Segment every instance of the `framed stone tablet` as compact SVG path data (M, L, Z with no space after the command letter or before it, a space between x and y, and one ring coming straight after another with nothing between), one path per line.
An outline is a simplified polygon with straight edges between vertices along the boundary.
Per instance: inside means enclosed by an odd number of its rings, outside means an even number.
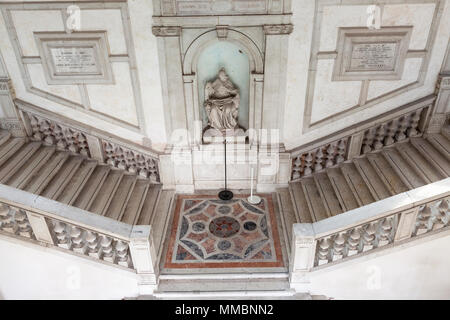
M337 58L334 66L333 81L379 80L399 80L402 76L405 59L408 51L412 27L385 27L378 30L371 30L367 28L340 28L339 31L337 47Z
M109 60L109 52L106 35L106 32L79 32L68 34L64 32L36 32L34 34L39 50L46 77L48 84L109 84L113 83L113 76Z

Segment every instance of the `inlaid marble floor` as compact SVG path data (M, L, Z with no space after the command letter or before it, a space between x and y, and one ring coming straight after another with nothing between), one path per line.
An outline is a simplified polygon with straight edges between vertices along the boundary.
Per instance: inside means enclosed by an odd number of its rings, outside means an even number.
M284 268L283 254L280 244L280 240L274 208L273 200L271 195L260 195L263 201L257 205L251 205L246 199L248 195L240 194L230 201L223 201L212 195L178 195L169 241L169 245L164 262L164 269L226 268Z

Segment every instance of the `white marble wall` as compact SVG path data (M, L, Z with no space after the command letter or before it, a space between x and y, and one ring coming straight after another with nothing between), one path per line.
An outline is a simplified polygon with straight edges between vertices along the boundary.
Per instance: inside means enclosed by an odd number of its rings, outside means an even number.
M284 140L287 150L296 147L338 131L355 125L360 121L368 119L433 93L446 51L450 34L450 1L398 1L394 4L382 4L381 27L394 26L412 26L413 30L401 80L382 80L365 82L357 81L332 81L332 74L339 27L365 27L367 19L367 7L374 2L363 0L340 3L319 0L315 8L315 2L307 0L292 1L294 30L289 39L288 75L285 112L283 125L284 131ZM314 55L314 51L319 51L319 55Z

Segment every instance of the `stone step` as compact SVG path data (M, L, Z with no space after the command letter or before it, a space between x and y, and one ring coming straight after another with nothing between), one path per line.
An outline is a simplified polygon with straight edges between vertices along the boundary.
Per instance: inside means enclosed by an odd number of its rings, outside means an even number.
M393 169L408 188L411 189L417 188L424 185L425 181L421 178L409 164L401 155L395 147L391 147L383 149L382 153Z
M306 199L302 186L300 182L294 182L296 183L291 183L290 186L291 198L293 199L294 209L296 212L300 223L311 223L313 222L313 218L310 212Z
M70 181L72 177L75 173L83 161L83 158L78 156L72 156L64 162L60 169L48 183L47 187L42 191L41 195L48 198L55 200L58 198L59 194L63 191L65 187Z
M61 168L69 157L69 154L65 152L58 152L52 156L52 157L45 165L42 169L32 173L31 176L32 176L28 184L22 188L28 192L36 194L40 194L42 191L53 178Z
M400 178L395 171L390 165L386 159L382 154L378 153L367 154L367 158L379 177L383 182L388 189L389 190L393 190L394 194L398 194L409 190L408 188Z
M11 157L16 154L16 152L22 148L22 146L24 146L26 142L26 140L22 138L12 138L14 139L10 139L3 144L0 148L0 166L1 166Z
M335 193L332 185L330 180L325 172L319 173L314 176L315 183L323 201L324 206L329 216L334 216L343 212L343 207L340 203Z
M440 134L429 134L426 139L449 161L450 161L450 140L448 139L444 136Z
M34 155L41 146L41 142L33 142L23 146L18 152L8 159L8 162L4 163L0 168L0 183L6 184L7 181Z
M7 142L10 139L11 135L9 131L5 130L0 130L0 146Z
M395 191L393 189L389 184L385 184L377 173L377 172L367 158L364 157L362 158L353 159L353 164L354 162L356 168L365 182L372 194L375 200L378 201L384 199L393 195L395 195Z
M283 215L281 220L282 224L282 231L284 236L288 254L289 255L291 251L290 246L291 248L292 234L292 225L299 222L299 218L296 214L291 198L290 192L288 188L277 189L278 204L279 206L279 212Z
M359 173L353 163L343 163L341 167L342 173L348 184L354 196L357 201L359 206L367 205L375 201L375 200L368 187Z
M133 217L132 214L133 210L129 210L130 214L125 215L122 219L123 222L128 221L132 221L139 225L152 225L155 209L160 193L160 185L150 185L148 190L146 193L145 198L143 202L141 210L136 212L136 216ZM127 222L130 223L132 222Z
M175 195L174 191L168 190L161 190L161 185L152 185L150 186L157 188L159 195L156 203L154 206L154 212L158 212L153 217L151 221L153 235L153 239L155 244L155 248L159 248L156 253L157 257L157 261L163 262L161 258L163 250L163 245L162 245L166 235L171 216L171 212L173 208L174 196Z
M409 143L401 143L396 146L397 150L401 153L402 156L409 164L422 178L426 183L430 183L438 181L446 177L440 173L422 154Z
M112 169L108 166L97 165L93 172L90 176L85 186L76 199L72 205L81 209L86 210L89 208L96 197L104 182L107 177L109 172Z
M47 164L48 161L56 151L56 147L41 147L38 152L35 153L21 168L16 174L9 179L8 184L13 187L21 189L25 186L42 167Z
M143 206L146 199L147 194L150 187L148 181L137 179L134 185L132 192L129 196L129 198L124 209L122 213L117 220L127 223L131 223L141 225L145 225L146 221L142 220L144 219L139 220L140 214Z
M70 182L66 186L60 194L57 199L57 201L67 204L72 205L78 196L82 191L84 186L97 165L97 161L84 160L77 169L76 173L70 178Z
M342 171L338 168L327 168L327 174L329 178L335 194L340 203L342 207L344 212L354 209L358 207L358 203L355 198L352 191L349 186L345 178L342 173Z
M422 138L411 138L411 143L423 156L427 158L430 163L442 174L446 177L450 176L450 162L437 150L426 140Z
M120 221L123 214L127 206L129 200L134 191L134 189L137 179L136 175L124 175L114 197L111 202L108 209L104 215L115 220L119 220Z
M101 215L105 215L110 203L112 200L120 184L124 174L124 170L111 170L106 178L103 183L91 205L88 207L88 211Z
M198 291L220 292L223 294L227 292L240 291L277 291L290 292L288 277L287 273L272 274L260 273L262 274L253 273L251 274L203 274L198 275L182 274L161 274L157 292L162 293L169 293L182 292L186 294Z
M312 214L312 218L314 222L322 220L331 217L331 214L327 212L322 199L321 195L313 178L309 176L308 178L304 178L299 182L301 183L306 200L309 210Z

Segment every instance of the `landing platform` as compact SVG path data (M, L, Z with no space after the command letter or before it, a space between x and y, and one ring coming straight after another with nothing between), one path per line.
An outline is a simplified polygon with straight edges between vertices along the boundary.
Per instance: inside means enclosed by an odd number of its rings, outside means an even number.
M287 272L287 262L284 243L279 228L281 224L277 215L275 202L276 198L269 194L258 194L263 199L259 205L251 205L247 200L248 194L236 194L232 200L228 201L219 200L217 196L207 192L206 194L184 195L177 195L171 225L169 227L165 253L162 258L161 269L163 274L228 273Z

